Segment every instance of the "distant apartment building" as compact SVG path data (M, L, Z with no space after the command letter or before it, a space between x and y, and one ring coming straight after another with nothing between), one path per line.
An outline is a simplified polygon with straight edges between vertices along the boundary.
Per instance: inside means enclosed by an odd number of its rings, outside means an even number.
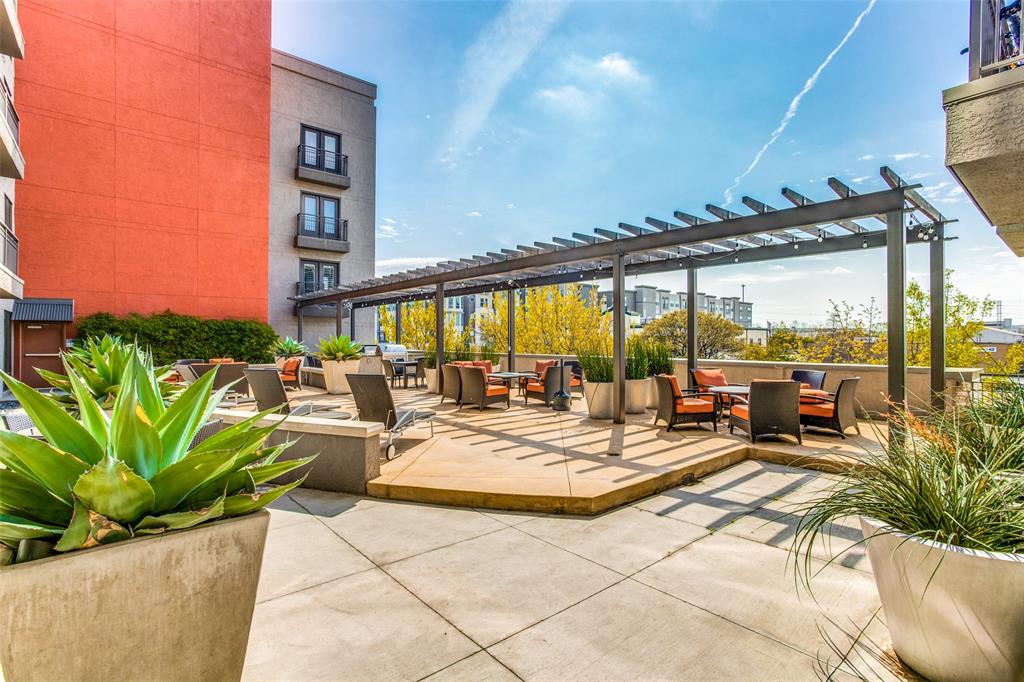
M973 341L985 355L983 361L985 365L1004 362L1010 348L1019 344L1024 344L1024 334L1005 328L985 326L973 337ZM1014 371L1024 371L1024 367L1009 368Z
M20 120L14 104L14 82L15 60L24 58L24 39L18 16L18 8L15 0L0 0L0 203L0 279L0 308L3 318L0 328L0 347L3 353L2 368L9 373L12 369L14 361L13 340L13 317L15 301L23 297L24 282L19 278L19 244L15 233L14 210L16 180L21 180L25 173L25 163L20 144Z
M277 50L271 52L270 182L269 275L269 322L282 337L298 335L296 308L292 296L374 277L375 237L376 85ZM336 332L335 304L306 307L303 318L303 340L312 347L321 338ZM355 339L368 342L374 339L375 315L371 308L356 312ZM351 309L343 309L344 334L349 334Z
M626 289L624 293L626 313L638 317L640 324L645 324L666 314L688 308L686 292L674 292L648 285L640 285L633 289ZM721 297L700 292L696 295L698 311L719 315L745 328L751 327L753 323L752 303L742 300L738 297ZM607 308L612 306L612 291L600 291L599 295Z

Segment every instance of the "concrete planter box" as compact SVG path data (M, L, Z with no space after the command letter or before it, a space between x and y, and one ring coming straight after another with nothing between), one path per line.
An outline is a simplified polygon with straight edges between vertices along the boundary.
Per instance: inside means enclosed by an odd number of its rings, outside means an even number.
M351 390L348 383L347 374L352 373L357 373L360 361L356 359L340 361L336 360L323 360L322 363L326 389L329 394L350 394Z
M914 539L900 533L890 532L867 541L867 550L895 651L906 664L922 675L937 682L963 680L1012 682L1024 679L1024 563L1024 556L980 551ZM876 521L861 518L861 527L866 538L883 528Z
M647 378L638 380L625 380L625 412L631 414L641 414L645 413L650 394L651 387L653 383L652 379Z
M591 419L612 419L614 416L614 402L613 398L614 394L613 388L614 384L610 383L596 383L584 381L584 393L587 403L589 415Z
M239 680L242 673L270 513L262 512L200 525L191 529L138 538L0 569L0 661L4 678L12 682L71 679L81 682L113 680Z

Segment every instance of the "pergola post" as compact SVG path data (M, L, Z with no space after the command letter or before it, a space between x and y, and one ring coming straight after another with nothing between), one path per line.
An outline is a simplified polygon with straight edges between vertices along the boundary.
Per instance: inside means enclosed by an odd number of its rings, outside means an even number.
M687 385L694 389L692 372L697 366L697 274L696 269L691 267L687 271L687 370Z
M445 361L444 334L445 320L444 299L444 284L439 282L436 286L435 303L435 339L436 359L435 363L438 393L442 393L443 385L443 376L442 367Z
M906 301L906 256L905 252L906 240L903 211L899 210L886 213L887 294L888 380L888 398L896 407L905 407L906 401L906 320L905 315Z
M625 283L623 254L619 253L612 256L613 268L613 354L613 419L616 424L625 424L625 320L624 289Z
M395 344L401 344L402 328L402 323L403 303L399 301L395 303Z
M945 342L945 292L944 223L938 222L936 226L936 232L929 244L929 262L930 338L930 385L932 406L941 410L945 405L945 367L946 363Z
M356 308L353 304L350 309L349 314L349 336L350 340L355 341L355 332L356 328L355 323L355 312Z
M339 300L335 305L335 324L336 326L335 333L339 337L343 331L343 303Z
M303 306L299 305L297 307L297 341L302 342L303 340L303 332L304 310ZM338 305L340 306L340 302Z
M507 367L506 371L515 372L516 357L515 350L515 335L516 289L508 289L507 309L508 327L508 350Z

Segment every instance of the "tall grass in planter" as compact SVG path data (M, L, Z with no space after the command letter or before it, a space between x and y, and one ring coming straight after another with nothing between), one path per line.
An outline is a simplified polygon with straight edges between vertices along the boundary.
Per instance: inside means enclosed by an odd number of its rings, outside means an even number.
M649 373L650 365L650 351L648 342L638 336L632 336L626 340L625 375L625 412L633 414L641 414L645 412L652 384Z
M614 365L610 345L606 339L604 343L596 342L579 348L575 353L584 375L584 394L587 402L588 412L592 419L611 419L613 415L613 387Z

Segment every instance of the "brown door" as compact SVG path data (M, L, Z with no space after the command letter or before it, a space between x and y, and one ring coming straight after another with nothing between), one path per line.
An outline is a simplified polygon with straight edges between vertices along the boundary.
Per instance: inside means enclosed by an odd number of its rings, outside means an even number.
M22 322L20 326L20 380L34 387L45 387L49 385L38 375L34 368L38 368L63 373L63 368L60 358L60 352L64 346L64 323L44 323Z

